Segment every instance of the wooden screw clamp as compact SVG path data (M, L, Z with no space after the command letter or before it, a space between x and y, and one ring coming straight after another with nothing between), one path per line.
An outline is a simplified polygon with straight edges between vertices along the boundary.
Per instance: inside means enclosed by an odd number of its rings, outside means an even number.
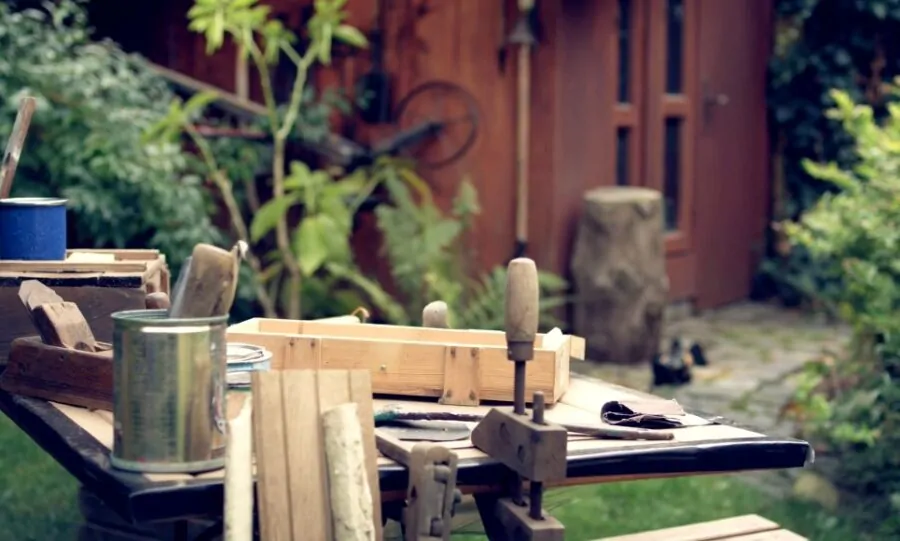
M536 266L532 260L518 257L509 263L507 280L505 325L508 358L514 362L514 408L512 412L493 408L472 432L471 439L474 446L501 462L517 474L511 497L499 499L494 510L495 516L508 532L508 539L542 541L563 539L564 531L563 525L542 511L543 483L549 481L560 480L566 478L567 432L565 428L546 423L544 419L544 396L541 392L534 393L531 419L526 414L526 363L534 358L534 341L537 333L539 297ZM530 480L529 502L525 501L522 492L522 477Z
M460 498L456 489L457 463L458 459L455 452L443 446L427 442L417 443L409 452L397 439L376 431L376 441L379 452L407 467L409 474L406 507L403 514L404 537L406 541L449 541L452 528L451 522L455 505Z

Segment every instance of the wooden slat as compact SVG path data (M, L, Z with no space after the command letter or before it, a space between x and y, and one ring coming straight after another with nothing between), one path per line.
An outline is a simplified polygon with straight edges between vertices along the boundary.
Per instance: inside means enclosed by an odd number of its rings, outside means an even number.
M290 472L288 464L288 451L286 443L284 408L281 376L280 372L254 372L252 376L254 445L257 468L257 498L260 516L261 537L268 540L279 541L287 541L292 539L292 519L290 493ZM293 405L309 397L308 392L294 398ZM315 415L316 412L314 404L308 404ZM300 412L291 412L294 419Z
M757 515L745 515L742 516L689 525L603 539L597 541L718 541L730 539L736 536L775 531L781 528L775 523Z
M329 408L351 402L356 403L365 446L367 475L374 504L373 524L379 541L381 537L380 491L378 483L377 456L374 441L374 419L371 401L371 387L367 373L341 370L285 370L253 373L255 445L257 460L257 488L263 538L280 540L330 539L332 529L327 474L328 465L322 441L321 413Z
M329 336L345 338L363 338L387 340L396 339L407 341L437 343L451 343L457 345L469 345L506 347L505 333L501 331L474 329L450 329L365 323L351 326L336 326L329 320L307 320L303 321L260 318L255 318L230 326L228 330L235 330L277 334L299 334L325 337ZM538 333L535 344L540 348L547 333Z

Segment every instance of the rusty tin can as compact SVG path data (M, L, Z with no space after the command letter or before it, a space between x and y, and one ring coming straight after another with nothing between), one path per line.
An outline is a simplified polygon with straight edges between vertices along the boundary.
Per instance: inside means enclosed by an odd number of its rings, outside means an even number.
M113 313L114 331L114 441L110 460L113 467L128 471L152 473L194 473L216 469L224 466L226 363L227 356L226 341L227 316L190 319L168 319L165 310L133 310Z

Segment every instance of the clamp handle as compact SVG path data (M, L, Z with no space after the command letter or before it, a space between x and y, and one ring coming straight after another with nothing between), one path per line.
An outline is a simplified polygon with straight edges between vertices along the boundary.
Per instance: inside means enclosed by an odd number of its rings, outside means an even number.
M539 295L537 270L534 261L528 258L515 258L508 264L505 303L505 332L508 349L508 358L512 360L525 361L533 359L534 343L537 333L539 309Z

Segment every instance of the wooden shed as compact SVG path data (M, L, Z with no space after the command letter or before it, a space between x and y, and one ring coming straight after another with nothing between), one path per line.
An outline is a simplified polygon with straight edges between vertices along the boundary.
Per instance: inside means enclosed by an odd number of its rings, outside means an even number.
M644 185L663 191L667 213L666 252L672 300L693 300L698 308L712 307L747 297L755 265L762 252L767 221L770 181L765 98L766 65L772 34L772 0L536 0L537 44L532 55L529 222L529 255L545 268L567 273L573 236L585 191L603 185ZM478 188L483 208L491 209L478 223L475 238L481 265L502 264L513 253L514 235L516 60L512 50L504 59L499 50L516 22L516 0L382 0L386 69L391 75L397 99L424 81L443 80L458 84L476 98L481 115L475 147L451 165L425 174L436 187L453 187L468 173ZM155 62L234 92L237 82L233 49L208 58L201 38L186 31L186 14L192 0L157 0L153 2L91 1L93 25L129 50L142 53ZM338 85L352 91L354 80L370 66L367 53L341 60L315 77L319 85ZM300 28L313 0L264 0L292 28ZM350 23L365 30L374 26L379 0L349 0ZM438 189L446 201L453 189Z

